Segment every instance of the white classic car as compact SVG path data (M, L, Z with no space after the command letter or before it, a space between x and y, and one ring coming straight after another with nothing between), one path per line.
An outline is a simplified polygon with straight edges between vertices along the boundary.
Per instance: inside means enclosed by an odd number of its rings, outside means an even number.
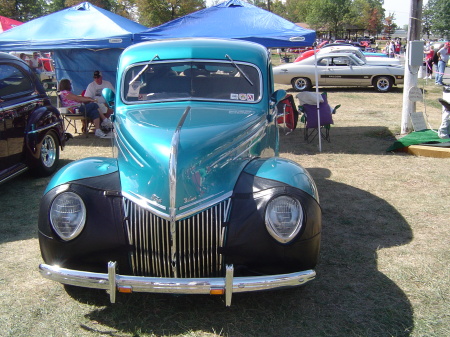
M319 86L373 86L378 92L389 92L394 85L403 84L404 78L404 69L402 66L384 65L376 65L368 64L356 56L352 53L331 53L327 54L317 55L317 68L315 64L316 57L311 57L295 63L284 64L274 67L273 71L275 82L281 84L291 84L294 89L298 91L306 91L311 89L315 83L315 72L317 71Z
M327 47L325 46L318 51L317 55L320 56L330 53L352 53L363 61L368 64L387 65L401 65L400 60L397 58L381 57L371 56L362 52L360 48L351 46L333 46Z

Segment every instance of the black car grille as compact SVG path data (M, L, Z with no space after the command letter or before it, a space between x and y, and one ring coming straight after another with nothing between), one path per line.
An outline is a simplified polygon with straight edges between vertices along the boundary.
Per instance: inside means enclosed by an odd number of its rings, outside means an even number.
M229 207L230 199L225 200L203 211L185 219L177 221L172 225L171 221L159 217L129 200L124 198L126 217L125 225L128 237L128 243L133 247L130 255L131 263L134 275L139 276L182 278L216 277L223 276L223 259L219 249L224 245L225 228L224 223Z

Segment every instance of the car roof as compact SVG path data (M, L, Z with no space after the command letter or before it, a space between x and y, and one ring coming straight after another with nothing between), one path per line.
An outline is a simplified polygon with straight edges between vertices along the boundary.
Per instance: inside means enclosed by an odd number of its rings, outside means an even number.
M261 67L269 61L269 54L266 48L259 44L252 42L240 40L205 38L181 38L177 39L165 39L139 43L131 46L124 50L118 67L122 68L128 64L147 61L156 56L155 62L162 60L195 59L207 59L224 60L229 61L230 58L235 61L241 61L253 63Z
M359 48L354 46L348 45L344 45L346 46L326 46L322 48L319 50L321 53L325 53L327 49L328 50L348 50L357 51L361 49Z
M320 55L317 55L321 57L321 58L326 57L338 57L347 56L351 58L355 58L354 53L350 52L331 52L329 53L324 53Z
M15 56L8 53L2 52L0 52L0 59L5 60L20 60L19 58Z

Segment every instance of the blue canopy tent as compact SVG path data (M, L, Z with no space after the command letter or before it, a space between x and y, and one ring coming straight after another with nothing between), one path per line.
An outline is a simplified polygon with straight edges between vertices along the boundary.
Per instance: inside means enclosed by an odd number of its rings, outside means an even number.
M268 48L277 47L289 47L312 46L315 40L315 31L302 28L289 21L286 20L277 15L248 3L238 0L230 0L214 6L195 12L142 32L135 35L134 42L139 42L158 39L170 38L193 37L232 38L256 42L263 45Z
M88 83L92 81L92 75L95 70L101 70L105 79L111 81L114 85L118 59L123 49L127 47L133 43L133 34L147 29L148 28L128 19L93 5L88 2L84 2L74 6L30 21L0 34L0 51L52 51L55 62L56 75L58 79L68 78L72 81L74 93L79 93L87 87Z

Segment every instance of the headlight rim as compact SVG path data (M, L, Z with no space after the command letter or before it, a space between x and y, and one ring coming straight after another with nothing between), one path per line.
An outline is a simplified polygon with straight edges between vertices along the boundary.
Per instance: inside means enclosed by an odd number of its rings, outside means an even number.
M49 211L49 222L52 229L59 239L65 242L71 241L78 237L84 229L86 222L86 206L83 200L79 194L71 190L65 190L54 197L50 204ZM64 195L68 194L75 197L79 201L82 208L82 215L78 225L75 228L70 235L64 235L57 227L54 222L52 215L52 210L54 206L56 201Z
M285 245L291 244L301 233L303 231L305 222L306 222L306 217L305 210L300 199L293 195L288 193L273 195L267 202L264 212L264 216L265 226L267 231L273 239L274 239L279 243ZM272 202L281 197L287 197L295 201L295 202L299 207L299 218L295 227L291 234L286 238L281 237L274 229L270 223L268 211L270 206Z

